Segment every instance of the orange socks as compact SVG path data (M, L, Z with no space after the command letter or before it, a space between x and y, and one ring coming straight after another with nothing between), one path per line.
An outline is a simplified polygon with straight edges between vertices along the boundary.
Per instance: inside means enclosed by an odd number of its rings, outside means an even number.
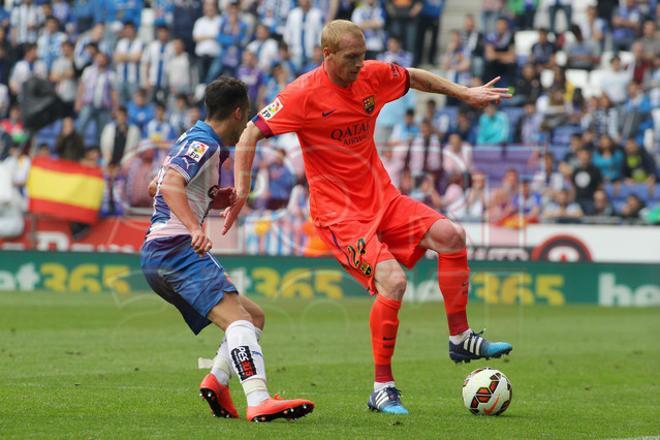
M372 307L370 318L370 324L372 339L372 344L375 367L375 382L387 382L394 381L391 369L391 361L394 351L399 323L398 316L398 312L401 306L401 302L387 298L381 295L377 295Z
M469 269L467 259L467 249L461 251L448 254L438 254L438 280L440 289L443 295L450 335L457 335L469 329L466 312L466 308L468 300L469 278Z

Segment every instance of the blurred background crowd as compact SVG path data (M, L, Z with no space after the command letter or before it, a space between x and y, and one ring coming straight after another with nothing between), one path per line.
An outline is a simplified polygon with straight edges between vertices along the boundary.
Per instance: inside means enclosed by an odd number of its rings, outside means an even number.
M220 75L233 75L247 83L253 113L272 100L286 84L321 64L320 32L324 23L335 18L350 19L364 28L369 58L427 68L465 86L475 86L501 75L500 85L511 87L514 99L478 112L452 99L410 92L404 98L385 106L378 120L376 138L379 152L394 184L405 193L460 221L485 221L517 228L533 222L658 222L660 187L656 182L660 152L660 41L657 30L660 8L655 0L490 0L457 2L441 0L114 0L8 0L0 10L0 162L0 221L20 221L25 211L26 181L34 157L56 158L102 168L106 185L102 216L150 214L151 202L146 187L161 165L169 147L183 131L204 116L201 101L205 84ZM308 195L300 149L295 134L265 140L256 161L254 195L249 204L254 213L279 212L303 224L308 214ZM49 81L60 101L57 111L48 115L48 124L32 130L23 118L34 77ZM225 185L233 182L231 161L226 162L222 176ZM442 27L444 13L461 17Z

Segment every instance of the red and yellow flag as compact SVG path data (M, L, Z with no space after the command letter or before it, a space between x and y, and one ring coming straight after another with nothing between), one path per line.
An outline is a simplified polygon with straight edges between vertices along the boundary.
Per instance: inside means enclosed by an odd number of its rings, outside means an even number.
M103 172L101 168L84 166L76 162L41 157L37 157L32 162L27 184L29 200L29 211L36 214L43 214L72 221L90 224L96 222L103 198L104 188Z

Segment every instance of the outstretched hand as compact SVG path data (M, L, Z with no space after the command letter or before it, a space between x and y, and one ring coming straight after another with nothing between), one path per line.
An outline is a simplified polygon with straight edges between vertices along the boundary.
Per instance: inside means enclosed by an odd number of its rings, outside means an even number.
M512 98L508 88L497 88L493 85L502 78L498 76L486 84L476 87L467 88L467 96L464 100L469 104L478 108L485 108L489 103L499 104L502 99L508 99Z
M247 196L243 196L243 197L236 195L233 200L231 204L225 209L224 214L224 223L222 231L222 235L226 235L226 234L232 226L237 218L242 208L245 204L247 200Z

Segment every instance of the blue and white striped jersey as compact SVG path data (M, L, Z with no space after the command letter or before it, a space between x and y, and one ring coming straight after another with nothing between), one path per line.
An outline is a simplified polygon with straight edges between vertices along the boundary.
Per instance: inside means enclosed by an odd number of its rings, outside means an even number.
M189 205L201 224L206 218L212 198L209 194L213 187L219 186L221 165L229 157L229 152L219 137L208 124L200 120L180 137L171 149L158 175L158 190L154 199L154 212L151 219L151 225L145 240L182 235L189 235L190 231L182 223L171 211L164 199L160 190L164 175L168 168L174 169L184 177L187 183L185 190Z

